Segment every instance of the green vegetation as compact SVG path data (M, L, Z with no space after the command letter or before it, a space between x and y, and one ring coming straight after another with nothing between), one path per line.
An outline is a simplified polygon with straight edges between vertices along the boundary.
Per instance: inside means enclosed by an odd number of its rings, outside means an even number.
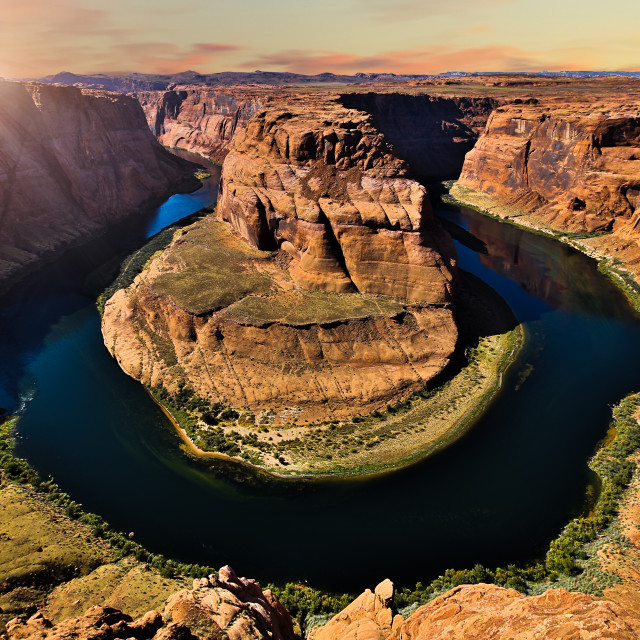
M262 324L276 322L295 324L325 323L375 315L394 315L402 312L404 307L390 298L316 291L292 291L280 286L279 282L288 280L288 275L273 264L274 253L254 249L242 240L235 238L225 224L209 219L184 229L179 241L165 257L166 272L160 274L152 283L152 289L158 295L169 295L178 306L197 315L223 309L222 316L245 322Z
M610 279L623 290L627 298L636 311L640 312L640 285L631 273L621 268L617 259L602 258L598 263L598 270Z
M322 616L331 617L343 609L354 599L354 595L344 594L331 594L296 583L288 583L283 587L271 584L268 586L299 625L302 631L307 630L309 619L315 616Z
M267 323L278 322L297 325L330 323L355 318L363 318L378 315L395 315L403 312L403 305L390 298L369 296L356 293L350 294L342 294L320 291L298 291L289 293L280 292L276 296L262 297L252 295L245 297L226 308L220 315L242 321L261 322Z
M166 248L173 240L177 232L185 226L193 223L214 211L213 207L207 207L195 213L182 219L176 223L167 227L152 237L144 246L130 254L122 261L118 275L111 285L104 290L97 298L97 307L102 317L105 304L118 290L130 286L136 277L152 257L158 252Z
M193 577L202 577L215 573L213 568L196 564L187 564L174 561L157 554L152 554L128 536L114 530L98 515L86 512L64 492L58 486L53 480L43 481L35 470L23 459L17 457L13 454L15 443L11 433L18 419L12 416L0 424L0 479L2 483L15 482L30 488L64 511L67 516L90 527L94 535L110 544L117 558L132 556L138 561L145 562L159 570L160 575L168 578L178 575Z

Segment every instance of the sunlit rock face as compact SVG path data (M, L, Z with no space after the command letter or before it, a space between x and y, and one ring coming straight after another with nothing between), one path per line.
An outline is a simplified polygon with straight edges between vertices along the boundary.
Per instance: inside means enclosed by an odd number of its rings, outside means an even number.
M231 140L236 131L243 129L251 117L264 105L274 98L268 91L226 87L218 89L193 86L178 86L166 91L139 91L133 94L140 102L151 130L162 145L169 147L183 149L206 157L220 163L224 160Z
M433 216L425 188L410 178L408 166L397 157L388 141L374 126L370 114L343 108L334 100L317 98L266 109L253 118L242 135L236 136L223 166L221 195L217 214L251 244L262 249L281 249L292 257L290 272L297 286L339 292L358 291L362 293L389 295L412 302L443 305L451 303L455 273L455 251L450 239Z
M0 281L19 273L23 268L48 253L99 232L111 223L130 215L146 205L159 202L173 190L195 186L188 178L184 163L161 148L149 130L138 102L130 97L99 91L82 91L78 88L0 81Z

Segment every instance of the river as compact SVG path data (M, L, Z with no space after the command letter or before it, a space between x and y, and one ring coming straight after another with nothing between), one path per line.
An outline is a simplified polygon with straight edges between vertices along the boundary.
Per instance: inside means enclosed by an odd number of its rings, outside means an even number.
M185 456L170 424L138 383L125 376L103 346L94 298L98 286L113 275L114 259L160 229L215 199L217 175L198 193L176 196L143 219L132 222L44 267L3 299L0 311L0 406L22 412L17 433L17 454L28 459L44 477L53 476L61 487L88 510L96 512L151 550L185 561L221 566L230 563L239 573L267 582L302 581L328 589L357 592L387 577L404 586L427 581L448 567L463 568L479 563L495 567L538 557L567 520L582 508L590 476L586 463L607 428L611 406L627 393L639 389L640 323L620 292L597 271L595 262L555 241L495 221L465 209L442 210L440 214L474 236L471 249L458 243L460 264L495 288L509 303L529 336L517 363L507 373L501 395L475 427L455 445L419 465L382 478L265 486L214 472Z

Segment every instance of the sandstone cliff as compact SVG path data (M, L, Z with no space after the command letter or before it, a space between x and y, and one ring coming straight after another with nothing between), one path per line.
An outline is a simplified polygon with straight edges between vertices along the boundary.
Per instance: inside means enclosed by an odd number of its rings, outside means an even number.
M363 92L342 94L339 100L345 107L364 111L372 115L374 124L385 136L394 147L398 156L409 164L413 174L425 178L451 178L459 175L466 154L475 144L493 110L505 101L494 97L438 96L426 94Z
M424 187L409 178L408 165L396 157L390 144L374 126L370 114L344 109L333 100L306 98L283 107L263 110L250 122L244 135L236 137L223 167L221 196L217 214L251 244L261 249L282 249L292 260L289 270L295 283L302 288L387 295L413 302L443 305L451 303L455 266L455 252L452 242L434 218Z
M150 133L139 105L133 98L102 92L88 92L69 87L0 81L0 281L16 275L25 265L35 262L43 255L102 230L112 222L124 218L143 206L159 202L174 189L195 187L193 180L189 181L185 164L162 149Z
M233 238L209 220L192 226L125 291L119 292L106 304L102 327L106 344L127 372L144 383L174 391L180 379L205 398L252 411L274 410L285 423L292 414L299 421L349 416L385 406L391 399L421 388L445 367L455 347L457 333L451 309L456 266L454 244L433 217L424 187L408 178L406 164L394 156L392 148L371 123L370 115L346 109L333 100L304 98L259 112L233 140L231 150L224 163L218 216L255 248Z
M497 109L488 122L485 133L467 157L459 180L461 184L483 191L535 214L560 229L579 232L611 229L617 219L629 220L640 204L640 110L636 107L588 109L579 104L572 106L511 105Z
M276 411L275 423L348 416L382 407L392 398L421 387L445 366L455 345L457 334L450 307L400 303L388 298L297 289L287 268L290 263L282 253L263 252L249 248L243 240L233 237L226 226L209 217L185 229L161 255L155 258L128 289L118 291L106 304L102 327L106 345L127 373L146 384L163 387L176 394L179 382L186 383L201 397L236 408L245 408L255 412Z
M151 91L140 91L134 94L142 106L150 128L162 145L186 150L207 157L216 162L222 162L226 154L231 140L236 130L244 128L249 119L265 104L274 97L268 92L230 87L218 89L184 86L179 86L165 92Z
M637 228L640 217L640 110L636 104L619 99L590 104L563 102L544 105L511 105L498 108L491 117L484 133L472 151L467 155L458 184L490 196L495 203L477 203L501 215L571 233L611 233L584 242L584 247L601 255L619 258L636 276L640 275L640 235ZM474 198L473 194L467 194L466 199Z

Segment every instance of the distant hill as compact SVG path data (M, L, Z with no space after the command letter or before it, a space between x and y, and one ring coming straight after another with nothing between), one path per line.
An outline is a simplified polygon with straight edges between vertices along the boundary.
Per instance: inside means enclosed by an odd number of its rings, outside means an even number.
M640 78L640 72L610 71L578 71L506 73L502 72L472 72L452 71L439 74L409 75L399 75L391 73L357 73L353 75L339 75L328 72L314 75L299 74L286 72L270 72L257 70L253 72L224 72L208 74L201 74L194 71L186 71L174 74L151 74L135 73L120 75L97 74L91 75L80 75L64 71L57 74L37 79L41 83L70 85L128 93L139 91L164 90L173 85L180 84L203 85L293 85L341 83L401 83L432 78L457 78L495 75L573 77L587 78L601 76L619 76Z
M113 76L104 74L78 75L67 71L37 79L38 81L49 84L63 84L116 91L124 93L147 90L162 90L176 84L209 85L280 85L303 84L337 83L403 82L428 78L428 75L398 75L390 73L360 73L353 75L340 75L329 73L310 75L282 72L255 71L251 72L224 72L209 74L200 74L194 71L187 71L175 74L147 74L135 73Z

